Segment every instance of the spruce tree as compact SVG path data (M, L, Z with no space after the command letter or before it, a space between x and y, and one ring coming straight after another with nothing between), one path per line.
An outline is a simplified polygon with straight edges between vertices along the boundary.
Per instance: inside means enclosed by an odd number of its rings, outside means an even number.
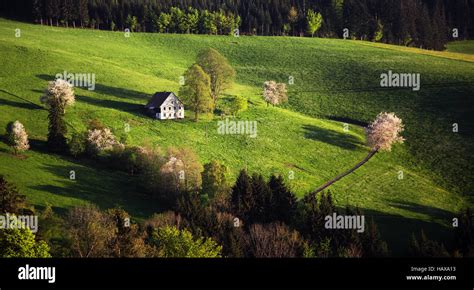
M268 184L272 192L272 202L271 200L272 209L271 214L273 214L274 220L278 220L290 225L296 213L296 209L297 203L296 196L288 189L284 183L283 178L279 176L272 175L269 180Z
M254 205L253 194L252 188L251 179L245 170L241 170L235 184L232 188L231 201L231 205L233 213L238 217L242 219L246 222L249 217L249 214Z
M255 223L259 222L262 223L266 223L271 221L272 208L271 203L272 197L272 193L268 185L265 181L262 175L258 174L253 174L251 181L254 204L250 212L250 219L248 223Z
M47 142L49 149L53 152L65 152L67 149L67 141L66 137L67 132L67 128L66 124L64 120L64 109L59 102L55 101L50 104L48 117L49 121L48 132L48 137Z
M19 194L18 189L14 185L10 183L5 179L3 175L0 175L0 213L20 214L21 210L25 207L26 201L26 196Z
M362 237L363 252L364 257L382 257L388 255L388 250L387 243L381 239L380 234L375 223L372 218L371 221L366 228Z

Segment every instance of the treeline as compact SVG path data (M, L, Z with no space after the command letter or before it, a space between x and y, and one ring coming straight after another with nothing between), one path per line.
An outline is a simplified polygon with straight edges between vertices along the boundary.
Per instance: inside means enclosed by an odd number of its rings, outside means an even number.
M38 233L32 233L29 229L5 228L0 230L0 258L11 257L25 258L31 257L211 257L379 257L388 255L387 244L381 239L375 224L371 220L363 233L358 233L354 230L332 230L324 228L324 217L335 212L352 215L362 213L349 209L342 211L336 208L330 194L309 194L298 202L280 177L271 176L268 182L260 175L249 175L242 170L227 199L203 200L199 194L189 192L178 198L173 210L169 210L152 216L142 223L136 223L126 211L116 208L103 211L92 205L73 208L64 215L57 215L49 205L43 211L36 211L14 185L0 175L0 215L9 215L10 220L19 215L38 215L40 227ZM472 210L460 212L451 247L447 248L441 243L429 239L422 230L419 240L413 233L409 247L409 254L416 257L472 257L474 253L474 231Z
M287 35L300 36L313 34L308 27L309 18L313 11L320 13L323 19L321 27L315 34L321 37L342 37L378 41L395 44L441 50L449 39L468 39L474 35L474 27L472 14L474 2L467 0L450 1L446 0L295 0L256 0L252 1L236 0L168 0L32 0L19 0L17 1L1 1L0 8L2 15L13 18L26 20L47 25L82 27L109 30L123 30L128 28L134 31L147 32L194 33L211 34L230 34L238 27L240 34L261 35ZM457 29L457 34L452 29Z

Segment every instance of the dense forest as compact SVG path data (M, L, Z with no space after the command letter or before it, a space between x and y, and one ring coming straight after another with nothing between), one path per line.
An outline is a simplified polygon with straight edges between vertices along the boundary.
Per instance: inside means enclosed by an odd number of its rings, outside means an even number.
M474 34L473 19L471 13L474 8L473 0L336 0L255 0L251 1L239 0L17 0L0 2L1 16L49 25L90 28L108 30L128 30L142 32L196 33L207 34L235 34L238 28L239 34L252 35L277 35L310 36L314 34L308 27L314 12L322 15L322 21L315 34L320 37L341 37L384 42L394 44L442 50L449 39L470 39Z

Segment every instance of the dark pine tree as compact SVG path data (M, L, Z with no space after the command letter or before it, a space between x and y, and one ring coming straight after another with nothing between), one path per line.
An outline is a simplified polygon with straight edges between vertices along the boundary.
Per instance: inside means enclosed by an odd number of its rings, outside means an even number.
M253 174L251 181L252 190L253 198L253 205L250 209L248 224L257 223L266 223L271 221L272 205L272 193L268 185L262 175L258 174Z
M3 175L0 175L0 213L2 214L6 213L15 214L20 214L25 205L26 201L26 196L20 194L15 186L6 180Z
M417 257L449 257L449 254L443 244L433 240L428 239L426 235L422 229L419 241L413 233L411 239L409 246L409 250L412 256Z
M231 207L234 215L244 220L244 223L247 223L251 211L254 206L253 194L252 189L251 179L245 170L241 170L235 184L232 188L231 199Z
M296 210L297 204L296 196L288 189L284 183L283 178L279 176L272 175L269 180L268 184L272 192L272 196L271 205L272 209L269 214L271 214L272 220L278 220L288 225L292 224L292 222L296 214Z
M48 132L47 144L50 151L59 153L66 152L67 148L67 141L66 137L67 131L67 127L64 118L64 111L61 105L57 102L52 102L49 110L48 119L49 119Z
M364 257L383 257L388 255L388 250L387 243L381 239L380 234L375 223L373 219L369 222L367 226L362 237L362 241L363 253Z

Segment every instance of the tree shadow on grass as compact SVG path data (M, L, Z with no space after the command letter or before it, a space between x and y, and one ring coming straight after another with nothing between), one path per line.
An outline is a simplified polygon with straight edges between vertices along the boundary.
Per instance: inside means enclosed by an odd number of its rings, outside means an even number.
M76 100L87 103L92 105L97 106L119 110L126 112L133 113L144 117L144 105L126 102L122 101L118 101L106 99L98 99L86 96L76 95Z
M143 189L140 185L140 179L120 171L114 171L107 168L106 164L90 159L83 159L79 160L74 158L62 155L55 155L48 150L47 141L34 139L30 139L30 150L53 156L68 163L70 165L57 165L45 164L42 169L55 175L58 179L55 180L55 184L48 184L32 186L31 188L37 190L46 191L61 196L80 199L94 203L103 209L115 207L121 207L135 217L142 218L146 218L150 216L155 212L163 210L155 201L145 194ZM70 179L71 170L74 170L76 178L74 181Z
M438 219L449 220L453 217L453 213L445 210L443 209L437 208L430 206L422 205L410 202L402 201L396 201L392 202L389 202L390 206L396 207L402 209L417 213L422 214Z
M328 116L328 119L340 122L342 122L359 126L365 127L369 124L367 122L347 117L335 116Z
M365 230L368 231L368 226L373 220L376 224L382 239L387 242L390 253L391 256L404 257L410 256L409 250L409 246L413 233L417 237L419 237L422 229L429 239L438 241L443 243L447 248L451 247L453 238L453 229L445 226L437 222L430 222L414 218L408 218L401 215L390 214L370 209L359 208L365 217ZM437 214L441 213L433 209L432 213ZM433 216L432 214L433 219L440 218L439 216ZM448 213L442 213L444 215Z
M154 212L158 212L162 210L151 198L143 193L143 190L133 184L139 184L138 178L129 176L122 172L114 172L102 169L98 169L87 167L81 164L61 165L55 165L47 164L42 167L42 169L55 175L58 179L54 180L54 184L35 185L30 188L48 192L60 196L79 199L93 203L103 209L118 207L122 208L135 217L144 218L151 216ZM70 180L71 170L75 172L75 180Z
M19 108L29 110L33 110L44 109L36 105L29 103L19 102L2 99L0 99L0 106L5 105L3 106L7 106Z
M303 128L305 131L304 136L309 139L316 140L322 142L345 149L354 149L358 147L364 145L359 139L352 135L346 134L331 130L327 129L323 129L319 127L312 125L304 125Z
M48 150L47 141L43 140L33 139L29 139L30 149L31 150L46 154L50 154L52 153Z
M0 89L0 92L11 96L22 101L23 102L12 101L4 99L0 99L0 105L4 105L16 107L31 110L35 110L39 109L44 110L45 108L26 99L2 89Z
M95 85L94 91L100 94L107 95L120 98L129 99L142 100L146 100L150 98L150 94L145 93L130 89L110 86L105 85L97 83ZM53 81L56 76L41 74L35 76L43 80L49 81ZM83 88L86 89L88 88Z

